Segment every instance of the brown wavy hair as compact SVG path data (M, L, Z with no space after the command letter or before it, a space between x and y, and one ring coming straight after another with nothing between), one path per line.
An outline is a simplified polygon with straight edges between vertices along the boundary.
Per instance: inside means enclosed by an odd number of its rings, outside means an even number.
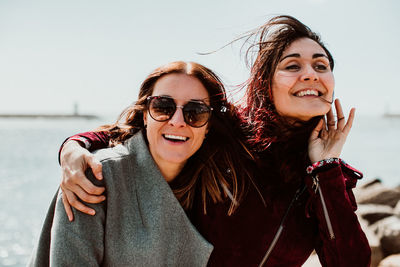
M229 198L231 202L228 214L232 214L243 197L246 186L246 177L250 177L249 166L244 159L247 158L251 161L252 156L245 146L241 132L239 119L234 106L227 101L226 94L223 84L217 75L209 69L197 63L177 61L161 66L148 75L140 87L138 100L123 111L116 122L112 124L102 126L96 131L108 131L110 135L110 146L122 143L139 131L145 131L143 112L147 107L146 98L152 94L155 83L163 76L174 73L185 74L197 78L207 90L210 97L210 104L213 109L209 124L209 130L207 136L199 150L188 160L180 174L170 183L172 190L184 209L188 210L192 207L195 194L200 193L203 204L204 213L206 213L206 205L207 201L222 202Z
M256 151L272 154L275 159L275 164L279 164L280 174L290 181L300 171L304 172L304 165L308 163L308 155L307 151L308 139L313 128L314 129L322 116L315 117L308 121L294 121L279 115L277 112L273 102L272 87L273 79L277 66L284 50L295 41L301 38L308 38L316 42L323 48L327 55L329 60L331 71L334 67L334 61L332 55L322 42L319 35L294 17L284 15L274 17L266 23L243 37L250 45L246 52L247 64L250 65L251 71L250 77L247 82L246 96L247 106L244 110L244 114L248 129L251 133L248 138L251 145Z

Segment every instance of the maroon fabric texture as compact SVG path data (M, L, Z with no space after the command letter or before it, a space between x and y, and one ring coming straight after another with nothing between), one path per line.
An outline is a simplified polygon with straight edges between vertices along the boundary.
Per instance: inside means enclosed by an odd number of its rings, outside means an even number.
M312 180L310 175L305 179L308 189L295 204L288 215L283 231L270 256L264 266L301 266L307 259L312 251L316 250L322 266L369 266L371 252L366 237L361 228L354 212L357 208L352 189L363 175L346 163L322 168L318 172L319 183L325 202L335 238L330 238L326 217L324 213L320 196L312 188ZM229 203L207 204L207 215L203 214L203 209L201 201L195 200L193 210L188 213L191 220L198 230L214 247L208 266L258 266L262 260L270 245L285 213L298 188L293 186L282 186L268 182L265 169L263 176L257 177L261 185L259 189L265 201L265 206L255 187L250 187L244 199L235 213L231 216L227 215ZM104 132L90 133L76 135L88 138L92 144L90 150L108 146L108 133Z
M69 139L82 137L87 139L91 145L89 149L91 151L107 147L108 146L109 138L109 133L104 131L100 132L88 132L80 133L65 139L60 147L58 154L58 160L60 164L60 157L61 151L64 145ZM81 142L77 140L74 141L77 141L82 147L86 146Z
M358 176L350 176L341 171L344 166L336 166L318 174L329 216L336 239L331 240L329 234L320 199L309 186L309 192L302 196L290 212L283 231L269 258L264 266L300 266L306 261L313 249L317 251L322 266L370 266L370 250L367 239L361 229L354 211L356 204L351 189L345 187L354 184ZM233 216L226 216L227 206L223 204L209 205L207 215L202 214L202 208L197 207L194 212L192 221L199 231L208 241L214 245L214 250L211 255L208 266L258 266L262 260L271 243L290 202L295 194L296 188L279 189L279 193L273 192L275 188L267 187L261 189L263 196L266 200L268 206L264 206L257 192L253 188L249 191L246 198ZM309 219L306 215L306 206L308 202L308 207Z
M72 137L82 137L86 138L90 141L91 145L90 147L90 151L93 151L99 149L104 148L108 146L109 138L109 133L107 132L101 131L103 132L87 132L75 135L75 136Z

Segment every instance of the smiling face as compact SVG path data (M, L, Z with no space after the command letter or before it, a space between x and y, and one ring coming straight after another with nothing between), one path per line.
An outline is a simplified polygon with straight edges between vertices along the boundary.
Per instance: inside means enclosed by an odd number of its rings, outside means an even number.
M326 114L330 108L330 103L333 99L334 81L333 73L331 71L328 58L323 48L316 42L308 38L302 38L295 41L284 51L274 74L272 86L272 90L273 102L277 111L281 116L291 118L307 121L313 117Z
M208 123L199 128L192 127L185 123L182 110L181 108L177 108L173 116L168 120L164 122L160 122L153 119L148 112L144 112L144 122L147 126L147 136L150 152L156 163L167 180L171 180L167 171L173 169L181 170L186 162L201 146L208 130ZM177 106L184 106L188 101L195 100L203 101L208 105L210 104L208 99L209 95L206 89L203 85L197 78L184 74L173 73L163 76L155 83L152 94L154 96L167 96L173 98Z

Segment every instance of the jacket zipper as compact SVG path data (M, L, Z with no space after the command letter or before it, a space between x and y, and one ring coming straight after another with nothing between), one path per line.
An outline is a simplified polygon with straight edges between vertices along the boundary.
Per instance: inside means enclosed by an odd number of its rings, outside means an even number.
M269 247L260 264L259 263L259 267L261 267L265 264L276 244L284 228L286 219L291 209L294 204L305 191L307 187L308 186L305 186L301 189L300 187L296 192L296 193L294 197L290 203L282 219L278 229Z
M326 205L321 188L320 189L318 176L317 174L314 178L313 176L314 184L315 186L316 184L316 188L315 190L319 191L319 193L321 201L323 211L329 234L331 240L335 239L335 235L333 231L333 228L331 222Z
M265 266L264 265L265 263L269 257L272 251L276 245L277 242L281 234L283 229L283 225L280 225L277 232L276 233L270 246L264 257L259 265L259 267Z

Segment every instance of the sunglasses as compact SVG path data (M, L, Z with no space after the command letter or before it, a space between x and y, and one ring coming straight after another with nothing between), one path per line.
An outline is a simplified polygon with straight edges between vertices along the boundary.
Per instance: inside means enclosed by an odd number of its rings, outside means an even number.
M164 96L148 96L147 99L147 108L150 115L153 119L159 122L163 122L171 119L175 113L177 108L181 108L182 110L185 123L194 128L199 128L205 125L209 120L211 116L211 112L213 108L209 106L202 101L201 100L197 101L192 100L188 102L182 106L177 106L174 99L170 97Z

